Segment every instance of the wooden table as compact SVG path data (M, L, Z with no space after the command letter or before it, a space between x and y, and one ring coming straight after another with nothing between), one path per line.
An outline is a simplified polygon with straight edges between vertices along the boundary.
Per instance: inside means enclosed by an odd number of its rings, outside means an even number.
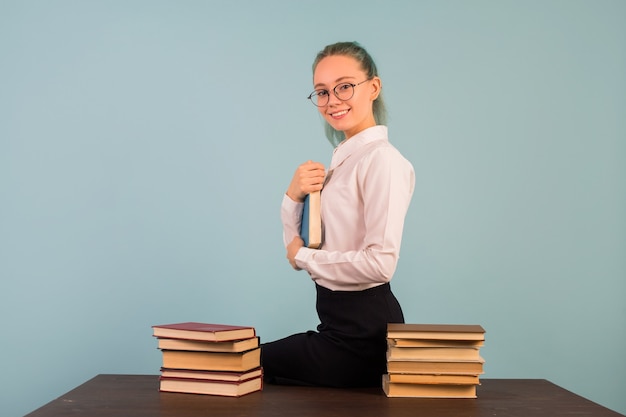
M535 417L552 417L568 415L596 417L612 417L623 416L545 380L537 379L483 379L478 388L478 399L445 399L387 398L381 389L338 389L265 385L263 391L236 398L158 392L158 375L99 375L31 413L26 417L66 417L73 416L96 417L198 417L202 416L301 417L332 417L336 416L385 417L423 416L428 417Z

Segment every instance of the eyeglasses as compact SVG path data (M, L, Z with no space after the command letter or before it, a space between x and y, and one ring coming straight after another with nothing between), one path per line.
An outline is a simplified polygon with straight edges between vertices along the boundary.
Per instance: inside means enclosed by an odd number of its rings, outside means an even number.
M356 84L350 83L341 83L337 85L333 88L333 92L338 99L342 101L346 101L352 98L354 94L354 88L359 85L371 80L370 78ZM328 105L330 94L328 90L321 89L313 91L307 98L316 106L321 107Z

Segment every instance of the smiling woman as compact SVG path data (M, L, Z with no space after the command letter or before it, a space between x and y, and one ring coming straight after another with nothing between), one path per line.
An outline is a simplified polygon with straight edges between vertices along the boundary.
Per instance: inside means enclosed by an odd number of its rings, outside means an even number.
M241 322L255 326L264 343L315 327L315 282L334 288L364 279L366 266L386 276L397 248L377 244L349 253L339 248L349 229L364 232L397 189L381 189L372 206L372 163L352 174L363 181L364 218L355 204L353 183L344 176L361 136L386 128L378 112L383 95L389 110L389 140L415 166L416 187L404 225L400 258L391 285L408 323L481 323L491 335L484 351L487 378L544 378L626 415L626 146L626 1L384 1L372 5L358 0L336 2L111 0L107 1L0 1L0 316L4 318L0 340L3 364L0 416L22 416L98 374L158 374L161 358L147 329L154 323L184 321ZM376 124L339 145L331 167L331 152L346 136L329 125L307 97L316 88L311 65L324 44L359 39L376 60L377 73L359 48L351 43L329 46L320 57L349 56L361 65L360 78L350 79L355 95L370 88L373 74L381 79L382 91L372 105ZM294 272L284 258L278 209L296 166L309 158L335 170L322 192L326 245L312 256L304 247L294 259L307 272ZM339 75L324 87L332 97ZM334 135L328 148L323 125ZM337 274L322 271L325 261ZM349 266L361 272L344 273Z
M369 127L375 126L376 122L373 112L373 103L379 96L381 89L381 80L378 76L369 77L362 81L367 75L356 60L348 56L332 55L321 60L316 67L314 79L316 91L311 95L317 97L317 105L320 113L326 121L334 130L343 132L346 139ZM363 86L355 91L355 87L363 85ZM333 94L328 93L332 90Z
M320 162L307 161L298 167L283 198L281 213L284 241L289 262L295 270L306 270L315 284L317 295L316 307L320 322L316 331L301 333L263 345L262 359L266 380L271 383L305 384L342 387L380 386L386 363L386 328L388 323L404 321L403 312L389 285L397 264L405 217L413 192L415 179L413 167L388 141L381 95L382 84L371 56L358 43L337 43L326 47L316 58L313 68L314 91L308 97L326 121L329 141L340 137L341 143L335 148L328 173ZM307 194L322 189L321 212L324 239L320 250L304 247L298 232L301 223L302 203Z
M333 91L339 100L346 101L351 99L355 87L368 81L375 80L377 90L371 104L375 124L386 125L387 114L381 90L382 85L375 62L367 51L355 42L340 42L328 46L318 54L313 64L314 80L314 86L316 90L308 97L318 107L320 112L324 117L325 107L329 102L330 96L328 88L324 86L322 77L333 75L326 72L334 68L341 74L340 70L348 71L338 80L333 81L338 84L344 78L350 78L347 74L358 74L366 80L354 84L348 80L334 87ZM326 134L331 143L335 146L346 138L342 130L336 129L332 124L326 123ZM336 61L337 67L331 62L326 62L321 66L322 61L329 61L324 58ZM345 95L338 90L346 89ZM353 88L347 89L347 84ZM315 79L317 75L321 79ZM340 67L345 64L345 68Z

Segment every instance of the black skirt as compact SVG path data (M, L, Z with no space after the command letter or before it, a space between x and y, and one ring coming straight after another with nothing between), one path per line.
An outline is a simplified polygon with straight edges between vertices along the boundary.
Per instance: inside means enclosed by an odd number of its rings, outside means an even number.
M316 308L320 321L316 331L295 334L286 338L262 345L262 362L266 383L298 384L338 387L358 387L381 386L381 377L386 371L386 332L388 323L404 323L404 317L400 306L388 283L362 291L332 291L316 284L317 296Z

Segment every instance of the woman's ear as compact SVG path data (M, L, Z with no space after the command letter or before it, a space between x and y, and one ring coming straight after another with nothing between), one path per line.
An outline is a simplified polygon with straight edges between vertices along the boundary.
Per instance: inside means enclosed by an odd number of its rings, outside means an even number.
M380 78L376 76L372 78L371 87L371 97L372 101L376 100L378 97L381 91L382 87L382 82Z

